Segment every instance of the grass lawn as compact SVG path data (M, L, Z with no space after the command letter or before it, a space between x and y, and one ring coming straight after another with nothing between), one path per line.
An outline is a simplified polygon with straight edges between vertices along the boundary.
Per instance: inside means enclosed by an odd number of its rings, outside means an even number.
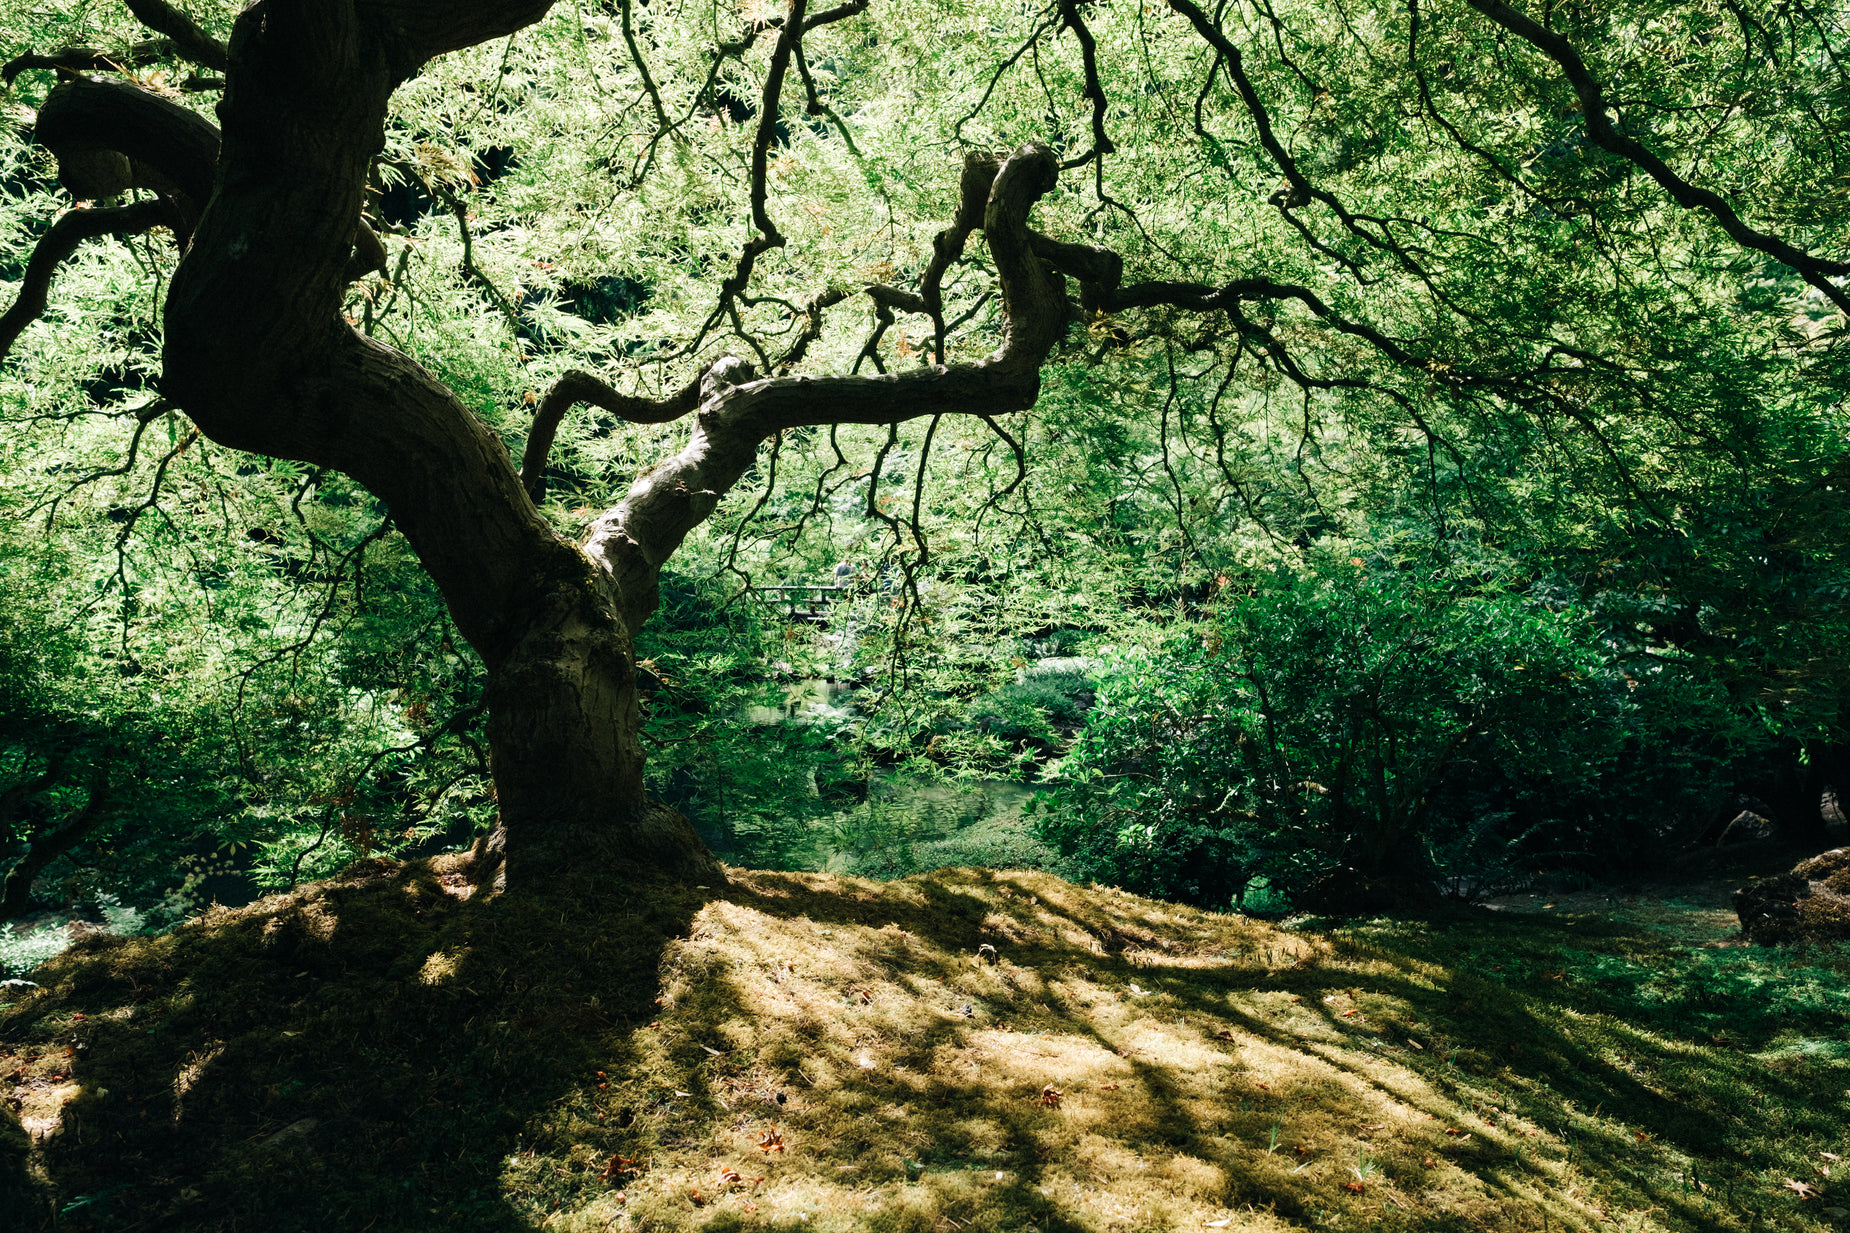
M1044 874L946 870L887 884L815 874L746 872L711 890L644 886L466 899L453 866L363 864L341 879L202 918L162 937L90 941L34 975L45 988L0 994L0 1230L126 1230L735 1229L1046 1230L1815 1230L1850 1229L1850 951L1767 951L1727 942L1733 924L1711 904L1528 902L1534 908L1282 927L1069 884Z

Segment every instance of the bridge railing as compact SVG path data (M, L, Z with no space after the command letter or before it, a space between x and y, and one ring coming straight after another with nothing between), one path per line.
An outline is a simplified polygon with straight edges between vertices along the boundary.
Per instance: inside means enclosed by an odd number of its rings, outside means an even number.
M818 584L789 584L752 587L758 597L775 611L792 619L815 622L825 620L827 607L848 597L852 590L852 585Z

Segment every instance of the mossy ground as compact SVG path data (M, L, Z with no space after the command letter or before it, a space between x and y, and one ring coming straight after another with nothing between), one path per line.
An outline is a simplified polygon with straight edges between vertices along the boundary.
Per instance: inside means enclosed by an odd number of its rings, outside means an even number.
M37 974L42 991L0 994L0 1229L10 1230L859 1229L917 1230L1398 1229L1819 1230L1850 1227L1850 1029L1843 953L1703 946L1701 914L1676 916L1681 934L1641 915L1484 912L1290 929L1072 885L1043 874L948 870L886 884L814 874L738 872L726 888L640 886L460 899L461 877L441 863L360 866L339 880L206 917L162 937L92 943Z

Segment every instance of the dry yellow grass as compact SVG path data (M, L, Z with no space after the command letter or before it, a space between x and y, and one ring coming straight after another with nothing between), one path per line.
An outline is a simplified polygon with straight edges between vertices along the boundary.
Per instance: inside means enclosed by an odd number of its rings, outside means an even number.
M950 870L885 884L815 874L738 872L724 889L650 887L460 902L447 868L371 866L343 880L210 917L166 937L95 946L52 967L41 991L0 1006L0 1055L31 1139L0 1142L0 1212L27 1216L8 1228L315 1229L1091 1230L1103 1233L1164 1229L1700 1229L1833 1227L1827 1177L1792 1172L1810 1147L1787 1134L1798 1154L1729 1162L1730 1141L1711 1133L1750 1067L1554 997L1570 983L1539 964L1520 982L1346 934L1300 933L1029 873ZM1780 1191L1786 1177L1814 1187L1815 1200Z
M644 1031L639 1065L604 1103L638 1111L637 1174L553 1222L562 1229L603 1229L622 1213L645 1227L796 1222L816 1229L1133 1228L1281 1229L1340 1219L1354 1227L1429 1226L1442 1217L1479 1227L1596 1227L1605 1213L1560 1185L1565 1149L1544 1133L1489 1109L1475 1117L1401 1062L1418 1030L1390 989L1410 980L1438 987L1443 977L1237 917L1213 915L1035 874L948 871L887 885L802 874L741 874L732 893L698 913L692 935L665 955L662 1017ZM788 1151L763 1154L755 1144L775 1126ZM725 1169L763 1182L725 1183Z

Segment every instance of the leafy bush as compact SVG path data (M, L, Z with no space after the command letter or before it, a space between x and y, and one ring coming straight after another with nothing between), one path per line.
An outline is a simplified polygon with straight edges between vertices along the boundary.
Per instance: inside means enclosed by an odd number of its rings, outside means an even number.
M1599 865L1630 860L1693 824L1732 747L1750 736L1718 691L1689 682L1673 663L1649 656L1609 660L1600 632L1583 610L1553 610L1518 594L1485 594L1451 579L1333 559L1261 576L1249 594L1224 604L1213 621L1177 631L1156 652L1121 652L1101 670L1098 703L1058 774L1060 787L1038 819L1038 833L1091 877L1162 896L1219 906L1234 902L1260 877L1271 892L1293 894L1339 865L1388 881L1441 879L1455 886L1482 887L1540 863Z
M1094 702L1097 687L1086 668L1062 666L1044 670L1029 668L1021 679L990 692L971 706L971 718L989 734L1005 741L1036 741L1050 744L1057 735L1078 729Z
M998 785L972 786L901 780L887 784L860 809L838 816L831 830L837 855L830 868L857 876L891 879L943 868L1035 869L1063 875L1069 872L1059 854L1032 833L1026 823L1019 795L1027 790L1017 787L998 791Z

